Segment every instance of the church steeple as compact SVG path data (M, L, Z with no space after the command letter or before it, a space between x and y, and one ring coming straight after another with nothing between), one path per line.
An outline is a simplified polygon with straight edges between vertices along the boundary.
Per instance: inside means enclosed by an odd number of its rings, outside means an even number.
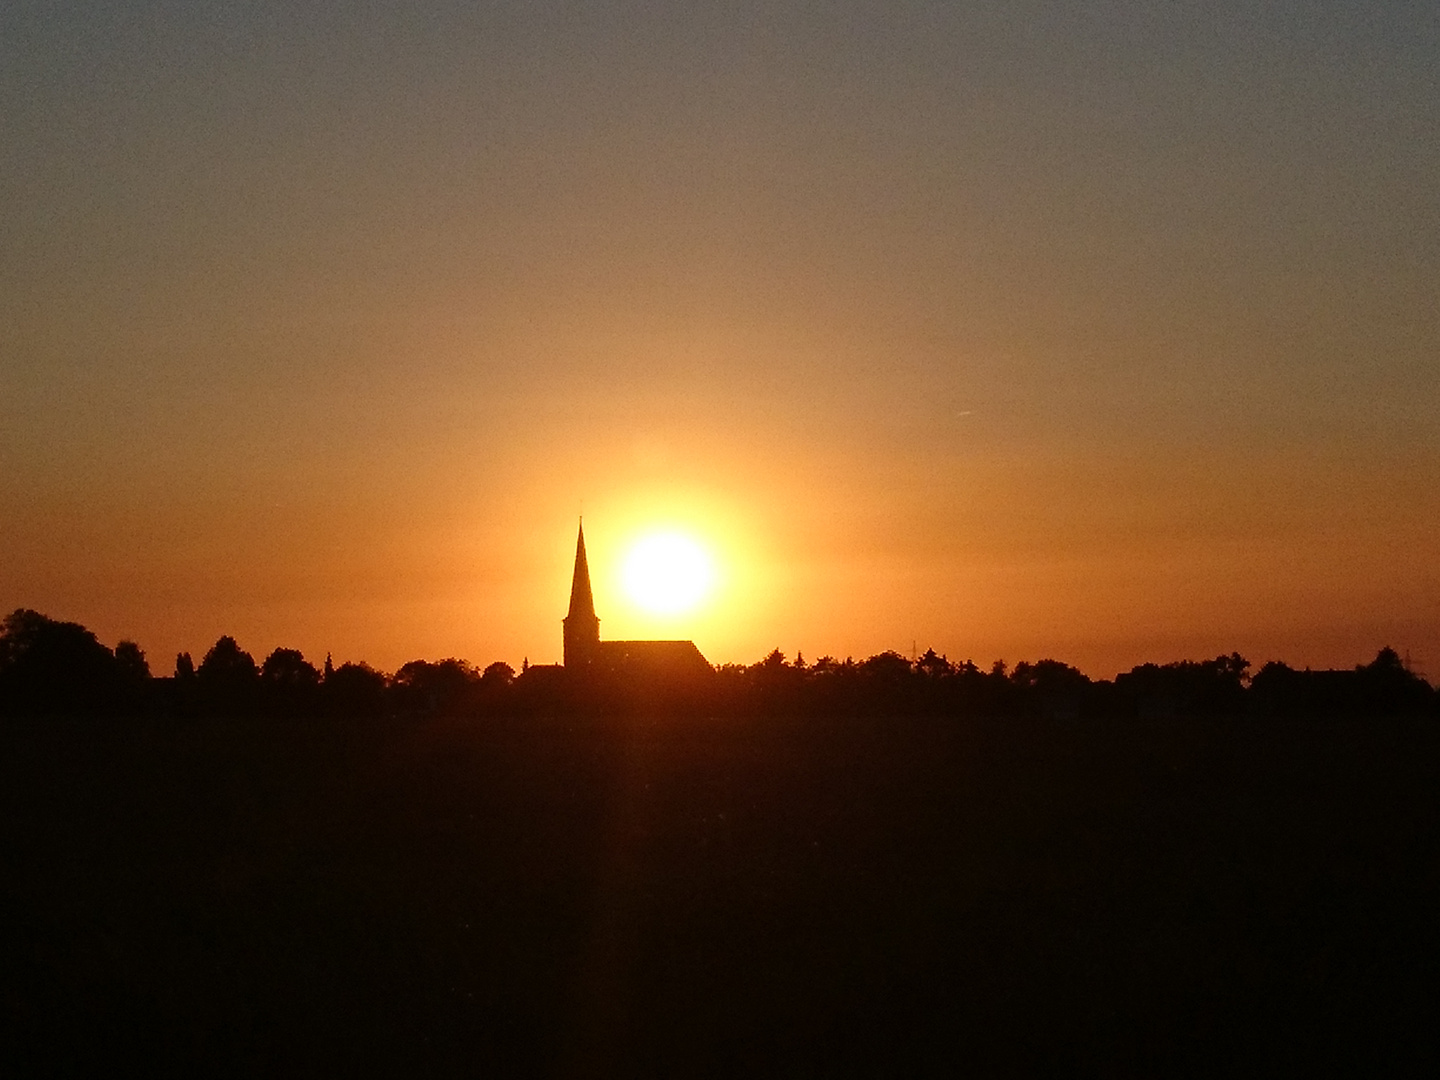
M564 664L567 668L583 666L591 662L599 646L599 621L595 613L584 540L582 519L579 528L569 610L563 621Z

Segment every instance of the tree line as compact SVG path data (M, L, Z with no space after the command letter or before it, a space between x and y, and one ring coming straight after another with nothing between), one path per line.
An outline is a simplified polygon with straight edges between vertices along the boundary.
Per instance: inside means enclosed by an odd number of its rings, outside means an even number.
M1053 659L980 667L969 660L954 662L930 649L913 660L890 650L862 660L822 657L812 662L774 650L753 665L721 664L710 679L658 688L639 678L577 679L562 669L496 662L482 668L462 660L412 661L389 674L359 662L313 664L297 649L277 648L259 662L230 636L221 636L196 665L189 653L178 654L172 676L153 676L144 649L128 639L110 649L81 624L53 620L31 609L18 609L0 621L0 714L242 715L313 716L516 715L663 704L722 714L927 714L963 716L1044 716L1061 720L1125 716L1157 719L1229 715L1306 717L1404 715L1440 717L1440 694L1387 646L1369 663L1345 670L1298 670L1273 660L1254 671L1238 652L1205 660L1142 664L1112 680L1093 680L1074 667Z

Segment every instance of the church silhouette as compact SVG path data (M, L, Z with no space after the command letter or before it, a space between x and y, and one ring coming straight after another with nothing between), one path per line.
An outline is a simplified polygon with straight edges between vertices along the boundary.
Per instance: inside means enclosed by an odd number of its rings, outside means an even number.
M563 666L567 673L662 683L686 682L711 675L715 671L691 640L601 640L588 567L582 521L579 527L569 609L563 620Z

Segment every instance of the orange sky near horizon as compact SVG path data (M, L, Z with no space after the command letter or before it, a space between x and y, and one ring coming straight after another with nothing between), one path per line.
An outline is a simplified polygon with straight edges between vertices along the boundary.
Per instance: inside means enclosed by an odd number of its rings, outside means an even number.
M1136 664L1230 653L1311 666L1353 666L1387 643L1440 679L1440 149L1434 140L1440 27L1411 4L1222 5L1204 16L1125 1L1081 15L1067 5L836 4L829 8L542 4L498 12L448 2L338 15L318 5L259 2L219 12L158 0L135 5L19 4L0 16L0 522L0 608L28 607L142 644L157 674L229 633L259 659L279 645L393 669L410 658L557 661L578 514L583 510L603 636L691 636L712 662L755 662L773 647L812 658L929 648L978 663L1055 657L1103 678ZM682 619L641 618L617 583L626 543L646 525L682 527L714 548L722 576L713 604Z

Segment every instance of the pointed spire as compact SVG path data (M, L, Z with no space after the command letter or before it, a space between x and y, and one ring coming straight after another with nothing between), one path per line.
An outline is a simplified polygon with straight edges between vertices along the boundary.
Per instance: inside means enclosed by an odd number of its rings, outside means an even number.
M584 540L582 519L579 527L569 612L563 620L564 663L566 667L582 667L591 663L599 648L599 621L595 613Z
M583 518L579 528L568 616L572 618L578 616L589 619L595 618L595 613L583 532Z

